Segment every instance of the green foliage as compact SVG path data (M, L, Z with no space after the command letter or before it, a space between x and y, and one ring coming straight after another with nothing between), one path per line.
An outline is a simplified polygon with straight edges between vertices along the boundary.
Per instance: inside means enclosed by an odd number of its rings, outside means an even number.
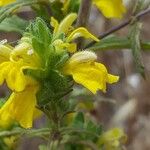
M76 128L83 129L84 125L84 116L82 112L81 112L77 113L77 114L74 119L72 125L75 129Z
M102 133L102 126L100 125L98 125L94 123L90 120L89 120L86 125L86 130L94 134L95 132L99 137ZM94 142L98 141L97 140L97 137L92 136L90 135L86 135L85 139L88 139Z
M141 48L140 39L141 23L137 23L139 22L135 23L134 23L131 28L130 35L131 48L133 56L137 71L145 78L144 66L143 65L142 61L141 57L142 59L141 52Z
M82 0L70 0L68 7L68 8L65 13L66 14L68 14L72 12L77 13L78 12L81 1Z
M67 130L66 133L67 134L64 138L69 136L69 141L73 141L75 142L65 144L65 150L67 149L70 150L74 149L76 150L81 149L81 150L85 148L89 143L94 145L97 141L101 135L102 133L102 127L91 121L90 118L86 118L84 114L81 112L77 112L72 121L71 127L65 130Z
M50 48L51 40L52 36L49 29L46 24L41 18L37 18L35 22L31 23L29 27L27 29L28 33L29 32L32 39L32 44L34 51L38 54L42 61L43 65L47 64L46 63L46 61L47 59L45 58L49 57L50 52Z
M77 99L83 94L86 98L87 101L84 103L87 108L86 112L88 113L89 104L93 103L91 96L84 91L76 91L71 98L66 95L72 91L72 78L64 75L62 70L65 63L70 57L70 55L64 47L59 45L59 41L62 42L66 42L64 37L69 35L69 33L59 33L53 34L49 22L51 15L60 21L67 15L71 12L78 12L81 0L68 0L69 4L65 7L63 6L63 2L59 0L54 0L56 1L50 3L50 0L28 0L26 1L22 0L18 0L17 2L4 7L0 9L0 22L3 21L0 25L0 30L7 31L13 31L18 32L22 34L27 26L28 22L16 16L8 17L15 12L13 11L21 7L30 5L36 12L39 17L33 22L29 26L26 31L26 37L27 35L30 42L34 51L39 57L41 62L41 66L37 69L23 69L24 74L32 77L38 81L39 86L39 90L36 94L37 100L37 107L40 109L48 116L50 123L48 130L41 132L37 130L32 132L34 136L42 136L51 140L51 146L54 146L58 141L58 145L62 146L64 150L82 150L86 148L93 147L96 149L101 149L103 145L107 150L115 147L120 146L120 139L124 136L123 132L118 130L114 130L104 133L102 127L98 124L94 123L88 115L84 113L84 110L76 111L73 110L78 110L76 106L79 104ZM133 19L131 26L130 36L128 37L109 36L101 40L93 46L88 49L92 50L96 50L121 49L127 48L132 49L134 60L138 71L144 76L144 68L141 61L141 49L150 49L150 42L144 42L140 40L140 36L141 24L137 22ZM142 0L139 0L139 2L135 9L134 14L142 10ZM2 139L0 139L0 149L7 149ZM66 119L70 112L72 114L71 123L67 122ZM43 145L39 145L39 150L46 150L47 146ZM19 125L14 124L12 128ZM55 40L58 40L58 44ZM4 104L0 103L0 106ZM92 107L93 110L93 104Z
M32 45L34 50L38 55L41 59L42 67L41 69L26 69L24 70L24 74L31 76L40 82L40 89L38 93L37 94L37 98L38 104L40 107L46 105L52 101L57 101L66 93L70 90L70 84L68 81L68 77L66 77L62 74L60 72L64 64L68 59L69 57L68 53L64 50L61 50L63 51L58 53L55 51L55 47L52 45L52 41L57 37L53 37L50 30L47 25L41 18L37 18L35 22L31 23L29 27L27 28L27 32L29 32L25 34L28 36L32 39ZM63 38L63 37L62 33L58 38Z
M6 18L12 15L15 11L16 10L19 8L22 8L20 7L31 5L39 3L38 2L38 0L25 0L27 1L22 0L18 0L18 1L11 4L5 6L1 8L0 9L0 23Z
M37 94L37 99L39 106L44 105L53 100L57 101L58 100L68 91L70 86L68 85L67 78L62 75L57 71L53 70L52 69L48 77L44 79L41 83L40 91Z
M36 17L37 16L41 18L46 22L49 23L49 20L51 13L50 3L47 1L44 2L44 0L42 4L41 2L42 5L38 5L37 3L37 5L33 5L32 8L36 13Z
M91 50L96 51L114 50L129 49L131 49L131 42L129 37L120 37L113 35L111 35L101 40L92 46L88 48ZM142 41L140 41L141 47L141 49L145 51L150 49L150 42Z
M0 25L0 31L13 32L17 32L21 34L23 34L25 30L29 23L27 23L29 22L25 20L20 18L21 17L19 17L15 15L14 15L10 17L5 19Z
M60 21L68 14L72 12L78 13L76 12L78 12L81 0L70 0L68 5L66 9L65 10L61 9L63 8L63 3L59 0L55 0L55 1L51 3L51 10L54 17L55 18L59 21Z
M112 36L109 36L101 40L89 48L91 50L98 50L102 51L103 50L114 49L129 48L130 42L128 38L124 37L119 37L114 35L110 35Z
M63 19L64 17L64 16L61 9L59 8L62 8L63 4L58 0L57 0L52 3L51 4L51 8L54 18L57 18L59 21Z

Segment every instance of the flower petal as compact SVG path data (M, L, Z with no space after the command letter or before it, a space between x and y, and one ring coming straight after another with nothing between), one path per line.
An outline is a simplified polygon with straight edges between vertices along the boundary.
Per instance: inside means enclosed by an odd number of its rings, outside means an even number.
M78 83L81 84L91 91L91 92L95 94L98 90L103 90L101 91L106 92L106 83L113 83L118 81L119 77L117 76L112 75L107 73L107 69L106 68L103 64L94 62L94 60L90 62L85 62L79 61L78 64L76 60L75 64L73 60L72 61L68 61L63 69L64 74L68 75L72 75L73 79ZM72 58L70 59L73 59L73 55Z
M105 17L110 18L121 18L123 14L124 12L125 14L126 10L123 4L122 0L93 0L93 2L102 12Z
M11 118L17 121L22 127L26 128L30 128L32 127L32 123L35 115L34 113L36 108L36 93L38 88L34 86L32 87L27 87L27 89L21 92L17 93L16 92L12 93L10 97L0 110L0 121L4 119L5 117L5 119L9 116L11 116Z
M1 85L4 81L5 79L8 86L11 90L20 91L24 90L25 87L27 83L27 78L23 73L21 69L21 68L20 64L15 63L11 62L5 62L1 64L0 65L0 83Z
M17 0L0 0L0 6L4 6L14 2Z
M56 32L60 34L61 33L67 33L70 27L76 19L77 18L77 14L73 13L70 14L63 19L58 28L58 32Z
M93 39L93 40L98 42L100 40L97 38L89 32L86 28L81 27L79 28L78 28L71 33L67 38L66 41L68 42L72 41L77 38L80 37L89 38Z
M55 33L53 34L57 33L59 25L58 21L53 17L51 17L51 22L50 23L51 25L54 29L53 33Z

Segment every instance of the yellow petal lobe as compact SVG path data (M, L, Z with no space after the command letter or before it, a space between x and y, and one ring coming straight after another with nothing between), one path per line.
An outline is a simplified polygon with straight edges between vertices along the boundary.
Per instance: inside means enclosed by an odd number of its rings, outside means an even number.
M10 97L0 110L0 123L3 120L8 118L8 116L17 121L22 127L26 128L30 128L32 127L32 123L35 115L34 113L36 108L36 93L38 88L33 86L34 87L29 87L25 90L21 92L18 92L12 93Z
M93 39L93 40L98 42L99 40L99 39L90 33L86 28L81 27L76 29L67 37L66 41L67 39L67 42L73 41L75 39L79 37L89 38Z
M17 0L0 0L0 6L4 6L12 3L16 1Z
M110 18L122 18L123 15L126 11L125 6L124 8L123 1L121 0L93 0L93 4L94 4L98 7L99 11L100 9L101 11L105 17Z

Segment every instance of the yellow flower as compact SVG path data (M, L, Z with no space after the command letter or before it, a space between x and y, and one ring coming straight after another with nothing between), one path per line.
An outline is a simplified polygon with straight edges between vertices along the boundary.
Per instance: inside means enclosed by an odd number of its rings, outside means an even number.
M32 77L25 75L24 76L23 70L26 69L42 69L41 63L42 64L41 60L38 55L34 51L31 44L28 43L32 42L26 37L24 37L21 41L21 43L13 49L13 48L1 44L0 47L0 85L4 83L5 80L8 86L13 92L9 99L7 101L0 110L0 122L4 121L5 120L16 120L21 126L25 128L29 128L32 127L32 121L35 115L36 105L36 96L35 96L38 90L39 84ZM53 17L51 23L51 24L54 28L52 43L55 47L56 51L61 49L63 50L65 49L75 51L76 49L76 44L74 43L69 43L77 37L82 36L86 38L91 38L94 40L98 41L99 40L95 37L84 28L79 28L69 33L69 29L76 18L78 16L77 15L73 13L69 15L59 24ZM60 34L65 34L65 38L60 38L58 37L62 35Z
M119 147L126 142L127 138L125 134L122 129L118 128L113 128L115 129L112 129L108 131L103 133L100 137L98 141L98 145L104 145L104 148L107 150L118 150Z
M126 11L126 10L123 4L122 0L93 0L93 4L95 4L98 8L98 9L102 11L103 15L108 18L121 18L122 16Z
M23 69L28 68L35 68L40 67L38 63L35 62L39 62L39 59L36 54L33 53L32 48L29 43L21 43L12 50L12 49L4 45L0 45L0 84L4 84L3 83L5 80L8 86L13 92L10 96L9 98L0 110L0 126L6 126L8 125L3 123L5 122L9 122L10 123L14 120L18 122L21 126L25 128L29 128L33 126L32 125L33 118L39 114L38 110L36 108L36 94L38 90L39 86L37 82L29 76L25 76L23 72Z
M72 75L73 79L78 83L81 84L91 91L91 92L95 94L98 90L102 90L104 93L106 90L106 83L114 83L118 81L119 78L120 77L109 74L108 73L106 68L103 64L99 63L96 62L97 57L95 54L95 53L88 51L81 51L83 52L78 52L73 55L68 61L65 65L63 69L64 74L71 75Z
M18 122L19 122L20 125L25 128L31 128L33 120L37 114L34 113L37 113L36 106L36 93L38 89L38 86L28 86L24 91L20 92L13 92L10 97L4 105L0 110L0 121L3 121L5 119L9 120L10 119L8 118L13 119Z
M72 25L75 20L76 20L77 16L75 13L72 13L70 14L63 19L60 23L60 25L57 20L52 17L51 20L51 25L54 29L53 34L53 45L55 46L56 50L56 51L62 49L67 48L68 51L72 53L76 51L77 48L75 43L69 43L71 42L77 38L79 37L83 37L89 39L89 38L93 39L93 40L98 42L100 40L97 38L89 32L86 28L82 27L76 28L78 29L73 29ZM60 34L65 34L65 36L64 40L58 38Z
M0 6L4 6L14 2L17 0L0 0Z

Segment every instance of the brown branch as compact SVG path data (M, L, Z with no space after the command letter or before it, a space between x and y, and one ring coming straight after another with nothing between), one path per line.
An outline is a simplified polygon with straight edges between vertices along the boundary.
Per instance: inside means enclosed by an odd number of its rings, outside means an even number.
M102 39L111 34L125 27L131 23L135 20L139 20L140 19L147 14L150 13L150 8L148 9L147 9L141 12L136 15L131 17L122 23L117 26L116 26L105 32L98 36L100 37L97 38ZM96 43L97 42L93 41L92 42L88 44L85 48L85 49L90 47Z
M76 26L78 27L82 27L80 26L85 27L86 26L89 18L91 7L91 0L82 0L82 2L79 10Z
M91 8L91 5L92 1L90 0L82 0L81 5L79 10L78 15L76 26L79 27L86 27L88 22ZM79 49L83 47L84 42L83 38L78 38L76 42L77 42L78 48Z

